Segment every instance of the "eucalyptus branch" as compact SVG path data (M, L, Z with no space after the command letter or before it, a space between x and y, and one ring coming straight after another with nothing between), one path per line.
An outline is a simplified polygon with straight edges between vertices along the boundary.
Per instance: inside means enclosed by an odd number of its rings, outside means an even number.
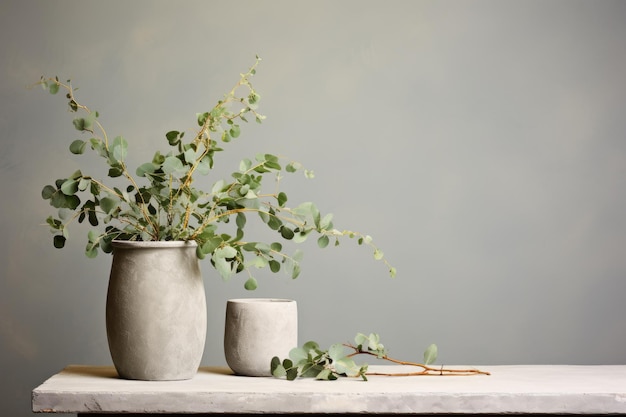
M77 155L84 153L87 146L104 160L108 169L108 177L125 179L127 186L121 189L77 171L68 177L55 180L43 188L42 197L58 210L58 218L48 217L47 222L54 234L53 243L56 248L63 248L69 233L61 217L66 216L65 209L75 213L72 220L81 223L86 220L94 227L105 231L89 230L86 256L93 257L101 250L108 254L113 239L136 240L196 240L198 259L209 258L222 278L226 280L250 267L269 267L272 272L284 271L293 279L300 274L301 251L296 250L293 256L286 256L279 241L261 242L244 241L244 231L249 213L257 213L262 222L282 240L302 243L315 231L318 247L325 248L333 237L337 246L341 237L358 238L359 244L367 243L374 251L374 258L383 261L388 268L391 276L395 276L395 270L367 235L334 228L331 214L321 215L315 204L308 201L289 209L287 193L280 191L282 174L302 171L301 164L294 162L285 163L283 159L271 154L258 154L254 160L243 159L228 181L216 181L210 191L193 187L196 175L207 175L212 171L215 156L223 150L219 143L227 143L240 136L240 123L248 123L247 117L254 117L259 124L266 118L256 110L261 97L250 82L260 61L259 56L254 63L210 110L196 115L198 130L188 139L184 137L185 132L171 130L164 135L169 149L163 152L156 150L152 159L138 166L132 175L127 164L128 143L120 135L110 140L96 112L76 100L75 89L69 80L65 84L57 78L41 78L39 84L52 94L65 89L70 111L81 114L72 121L76 130L94 135L88 140L75 140L68 146L71 153ZM220 228L232 218L236 221L236 235L232 236ZM273 193L263 192L263 183L270 175L275 177ZM249 272L244 286L248 289L256 289L257 283ZM304 170L305 177L313 178L312 171ZM219 133L221 138L212 138Z
M424 364L391 359L387 354L387 349L381 344L379 335L374 333L366 334L358 333L355 338L355 344L335 344L326 350L322 350L316 342L311 341L306 343L301 347L296 347L290 351L288 359L272 358L270 365L270 369L273 376L279 378L284 377L288 380L294 380L299 377L308 377L325 380L335 380L341 377L359 377L367 381L367 376L377 375L382 376L455 376L488 375L491 373L474 369L447 369L442 366L438 368L430 366L437 358L437 346L433 344L428 347L424 353ZM358 365L352 358L361 354L373 356L379 359L402 365L408 365L420 367L422 371L412 372L385 373L379 372L368 372L368 364ZM350 353L345 353L345 348L351 349Z
M84 111L88 116L87 118L77 118L73 120L73 124L76 129L83 132L88 132L95 135L94 129L91 126L95 123L102 135L102 139L92 138L92 148L97 150L99 142L101 143L100 156L110 159L111 150L109 146L108 136L106 130L98 119L99 115L97 111L92 111L88 106L84 105L77 100L74 93L75 89L72 87L70 79L67 84L59 81L58 77L45 79L43 76L38 84L39 84L50 91L50 93L55 94L61 89L67 90L66 97L70 111L76 113L80 110ZM131 184L136 190L138 187L136 181L128 171L125 162L122 160L117 161L119 171ZM84 148L84 142L77 140L72 143L70 150L74 153L82 153ZM123 196L103 183L92 178L89 179L95 182L101 187L106 189L110 194L115 195L120 199L124 200ZM143 217L150 224L152 220L145 208L145 200L142 205ZM153 231L159 228L152 224ZM120 143L124 143L123 139L120 138Z
M360 355L367 355L376 357L378 359L388 361L400 365L407 365L422 368L422 371L413 372L393 373L367 372L366 375L399 376L409 376L432 375L442 376L443 375L457 376L470 375L490 375L490 373L476 369L453 369L445 368L442 366L437 368L426 365L426 364L400 360L389 357L386 353L381 356L381 352L370 350L364 350L362 346L356 346L349 343L345 343L342 345L354 351L345 357L350 358Z
M75 89L71 86L71 80L69 80L65 83L61 82L58 77L52 78L47 78L41 77L41 80L35 85L41 85L44 89L48 89L54 95L61 88L67 91L66 96L68 100L68 104L70 111L76 113L80 109L84 111L89 115L95 114L93 115L95 116L91 122L96 124L103 136L104 142L108 148L108 137L104 128L98 120L98 113L91 110L86 106L77 101L74 94ZM90 128L85 128L84 130L94 134L96 133Z

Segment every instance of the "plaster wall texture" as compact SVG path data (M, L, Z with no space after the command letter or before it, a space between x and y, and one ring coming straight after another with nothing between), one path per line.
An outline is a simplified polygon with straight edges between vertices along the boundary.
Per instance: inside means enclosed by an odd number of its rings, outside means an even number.
M393 281L367 250L350 242L320 250L313 241L306 243L302 274L296 281L267 271L254 271L261 287L252 294L243 289L243 278L224 284L206 261L202 263L209 314L208 336L202 365L224 366L222 343L226 299L246 297L288 298L298 301L300 341L315 340L324 345L351 340L356 332L377 332L394 357L419 360L426 345L438 343L441 364L622 364L626 362L626 219L626 78L626 3L617 1L346 1L288 2L147 1L7 0L0 2L0 192L2 199L0 269L0 393L6 416L30 416L30 390L68 364L110 364L103 317L110 257L84 258L86 229L75 228L66 250L54 250L44 221L52 209L39 197L42 186L92 162L90 157L73 158L65 149L78 136L60 98L26 88L43 74L72 79L81 99L99 112L111 136L123 135L130 143L129 164L150 160L155 146L169 130L193 130L196 113L208 110L260 54L263 60L255 78L266 122L242 127L242 135L216 163L216 176L207 179L208 185L237 168L240 159L264 152L287 155L317 173L314 180L288 176L283 183L293 201L315 201L323 212L334 212L336 226L370 233L399 272Z

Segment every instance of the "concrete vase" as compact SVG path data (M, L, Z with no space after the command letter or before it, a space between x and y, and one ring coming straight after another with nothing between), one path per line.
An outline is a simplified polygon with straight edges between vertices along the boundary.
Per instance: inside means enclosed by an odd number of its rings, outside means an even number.
M298 346L297 305L294 300L255 298L257 299L235 299L227 301L224 342L224 348L227 364L236 374L246 376L271 376L270 367L272 357L287 358L291 349Z
M143 242L113 241L113 258L106 304L106 324L108 341L112 360L120 377L127 379L148 380L180 380L192 378L197 372L204 351L207 317L205 292L196 252L196 242Z

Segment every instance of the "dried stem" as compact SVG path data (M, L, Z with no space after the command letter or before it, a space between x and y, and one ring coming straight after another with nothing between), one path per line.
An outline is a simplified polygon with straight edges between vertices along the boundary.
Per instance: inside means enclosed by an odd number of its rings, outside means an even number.
M351 357L362 354L368 355L397 364L415 366L423 369L421 371L413 372L393 373L371 372L366 373L367 376L373 375L388 376L459 376L482 375L490 375L490 373L476 369L447 369L442 366L438 368L433 367L423 364L413 362L398 360L385 355L381 357L377 353L362 350L358 347L351 344L344 344L344 346L354 350L354 352L346 356Z

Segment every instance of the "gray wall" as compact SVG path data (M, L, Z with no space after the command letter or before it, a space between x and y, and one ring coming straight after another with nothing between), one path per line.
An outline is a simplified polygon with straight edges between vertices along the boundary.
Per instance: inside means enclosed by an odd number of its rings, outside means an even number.
M263 59L255 80L268 121L246 127L241 137L218 162L217 173L224 176L243 158L265 151L289 155L317 173L313 181L291 176L284 182L294 201L315 200L323 211L335 213L337 225L370 233L399 270L393 281L365 249L349 243L322 251L307 243L302 276L295 281L259 271L260 289L251 295L242 288L243 279L224 284L208 264L203 264L210 318L204 364L224 364L221 342L225 300L245 296L294 298L300 303L300 341L314 339L324 344L350 340L356 332L378 332L394 357L420 360L423 349L432 342L439 344L441 364L626 364L626 209L626 1L400 1L234 2L62 1L4 0L0 5L1 56L0 103L1 234L5 239L0 252L0 390L6 415L29 416L31 389L68 364L109 364L103 314L110 257L84 258L84 229L74 229L68 249L57 251L43 222L52 209L39 197L42 186L91 160L71 158L66 146L78 137L62 99L25 87L43 74L72 78L83 101L98 110L111 135L123 134L131 144L130 162L144 162L169 129L193 129L195 113L209 109L259 54Z

